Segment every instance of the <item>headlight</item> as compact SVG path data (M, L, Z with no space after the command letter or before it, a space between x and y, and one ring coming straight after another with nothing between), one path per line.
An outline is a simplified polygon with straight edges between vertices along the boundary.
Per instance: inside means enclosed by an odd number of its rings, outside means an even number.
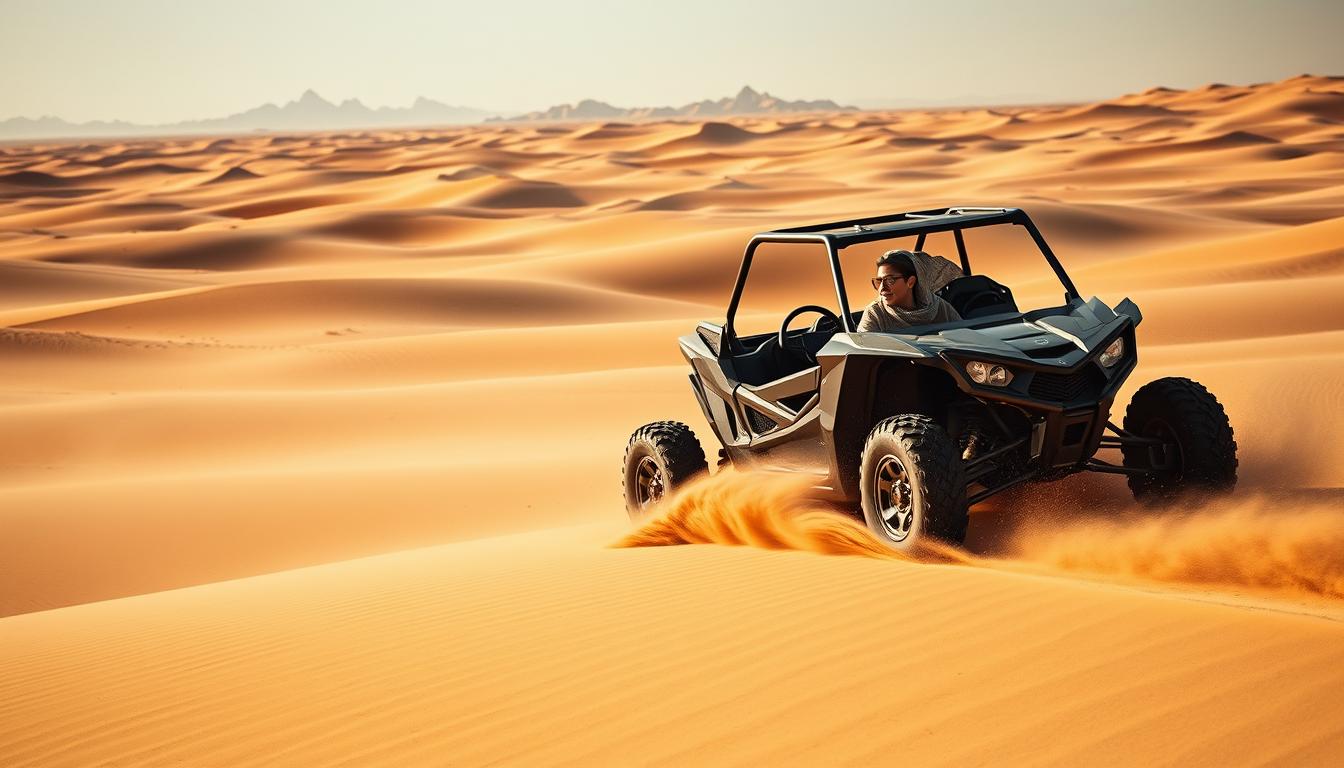
M978 384L1001 387L1006 386L1012 379L1012 375L1004 366L980 361L972 361L966 364L966 370L971 379Z
M1123 356L1125 350L1123 338L1117 338L1104 350L1098 358L1098 362L1104 367L1109 368L1114 366Z

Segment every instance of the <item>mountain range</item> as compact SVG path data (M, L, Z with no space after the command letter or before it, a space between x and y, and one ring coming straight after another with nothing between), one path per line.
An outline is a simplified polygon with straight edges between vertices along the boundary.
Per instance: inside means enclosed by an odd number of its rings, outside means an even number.
M677 107L650 107L620 108L604 102L587 99L574 104L557 105L545 110L507 118L492 118L488 120L527 121L559 121L622 118L629 119L683 117L700 117L793 112L856 111L857 107L840 105L831 100L791 101L780 99L766 92L759 92L745 85L735 96L714 100L704 100Z
M591 99L510 117L475 108L449 105L420 96L410 107L368 107L355 98L334 104L310 89L297 99L281 105L270 103L225 117L151 125L119 121L97 121L76 123L52 116L36 118L17 117L0 121L0 140L51 138L137 136L201 133L234 133L265 130L322 130L477 123L483 121L554 121L620 118L625 119L718 116L791 112L856 110L828 100L788 101L745 87L735 96L715 100L704 100L679 107L648 107L622 108Z
M474 123L494 114L485 110L449 105L423 97L417 98L411 106L370 108L357 99L348 99L337 104L325 99L310 88L300 98L280 106L270 103L225 117L154 125L137 124L121 121L101 121L74 123L52 116L35 119L20 117L0 121L0 139L150 135L193 133L229 133L262 130L328 130L358 128Z

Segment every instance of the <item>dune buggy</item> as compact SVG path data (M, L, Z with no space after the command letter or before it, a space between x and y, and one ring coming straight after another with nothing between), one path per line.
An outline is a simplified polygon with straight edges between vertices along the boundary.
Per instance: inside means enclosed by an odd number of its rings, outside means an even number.
M1095 297L1084 300L1031 219L1021 209L964 207L896 214L763 232L748 242L723 325L705 322L679 340L696 400L720 444L719 465L809 473L818 497L861 509L868 528L894 548L907 548L927 536L959 544L966 536L970 507L1018 484L1056 479L1081 471L1123 474L1137 500L1157 503L1193 491L1225 491L1235 485L1237 460L1232 428L1222 406L1203 386L1187 378L1159 378L1136 390L1119 427L1109 419L1114 397L1137 363L1135 330L1143 315L1129 298L1110 308ZM963 319L894 333L862 333L857 330L861 311L850 311L839 253L861 243L912 237L917 252L934 233L952 233L962 273L937 291ZM785 315L777 332L739 337L734 326L757 247L767 243L813 243L828 262L837 310L817 305L800 306ZM700 443L687 425L665 420L639 428L627 444L624 471L624 498L632 516L640 515L708 466ZM972 269L964 232L983 227L1022 227L1064 288L1064 304L1022 312L1009 288ZM807 313L820 316L809 328L788 329L794 319ZM1105 449L1119 450L1118 460L1096 458Z

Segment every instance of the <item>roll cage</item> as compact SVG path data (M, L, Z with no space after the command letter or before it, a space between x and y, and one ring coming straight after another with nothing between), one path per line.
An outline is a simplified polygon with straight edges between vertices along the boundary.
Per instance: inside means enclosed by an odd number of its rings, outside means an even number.
M756 249L763 243L818 243L825 247L830 264L844 331L852 333L856 331L847 297L839 255L841 250L853 245L889 239L916 236L915 250L921 250L928 234L952 231L963 273L968 276L972 274L969 258L962 232L967 229L1004 224L1021 226L1025 228L1065 289L1066 302L1081 298L1075 286L1038 229L1025 212L1016 208L968 207L964 206L885 215L781 229L756 234L748 242L726 314L724 334L728 350L739 350L740 346L734 326L735 316Z

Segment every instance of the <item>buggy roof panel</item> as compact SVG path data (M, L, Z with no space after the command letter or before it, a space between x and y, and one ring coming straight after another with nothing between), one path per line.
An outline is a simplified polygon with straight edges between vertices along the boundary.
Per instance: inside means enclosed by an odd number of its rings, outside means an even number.
M952 207L925 211L902 213L774 230L757 234L753 239L760 241L831 241L838 248L870 241L1005 223L1020 224L1025 222L1027 216L1018 208Z

